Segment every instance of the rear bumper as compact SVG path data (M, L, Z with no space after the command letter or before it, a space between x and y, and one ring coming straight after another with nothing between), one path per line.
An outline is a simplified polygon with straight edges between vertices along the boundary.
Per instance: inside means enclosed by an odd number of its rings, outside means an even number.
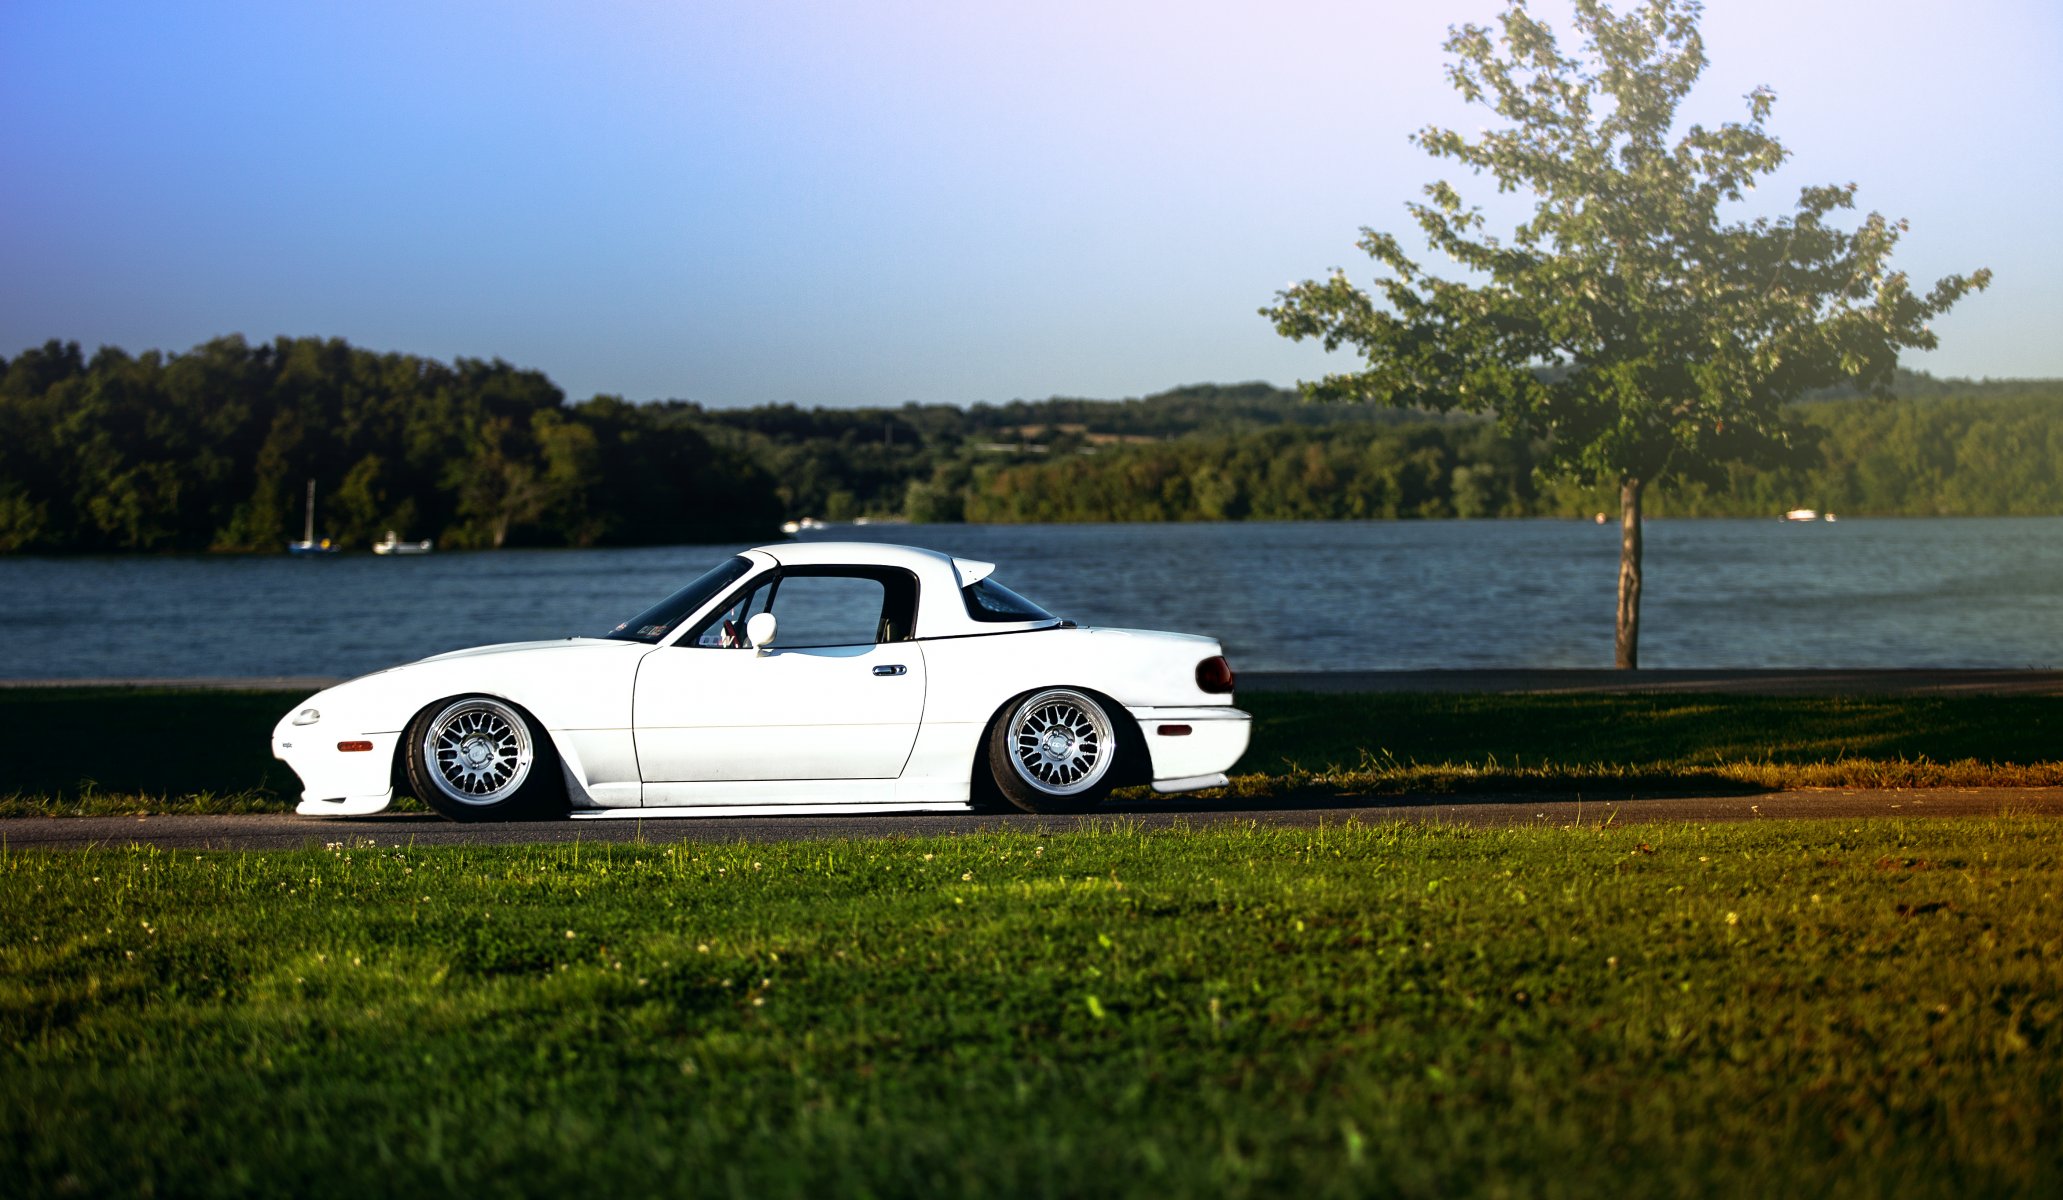
M1205 707L1132 707L1127 710L1137 721L1148 749L1155 790L1169 792L1224 785L1226 775L1249 745L1252 716L1230 705Z

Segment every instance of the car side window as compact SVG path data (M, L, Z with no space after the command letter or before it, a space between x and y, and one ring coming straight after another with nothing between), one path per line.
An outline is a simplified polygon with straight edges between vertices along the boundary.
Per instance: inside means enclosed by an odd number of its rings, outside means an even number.
M773 612L779 621L776 643L781 648L799 648L868 645L910 640L913 636L919 588L914 575L901 569L854 567L802 567L783 570L734 595L725 606L677 644L691 648L740 649L751 647L745 631L749 618L761 612Z
M870 645L879 641L887 592L880 579L851 575L798 575L784 575L769 607L779 621L775 646L789 648Z
M772 593L771 580L766 580L743 593L711 618L691 637L684 639L685 644L701 648L741 649L749 646L744 631L750 616L765 610Z

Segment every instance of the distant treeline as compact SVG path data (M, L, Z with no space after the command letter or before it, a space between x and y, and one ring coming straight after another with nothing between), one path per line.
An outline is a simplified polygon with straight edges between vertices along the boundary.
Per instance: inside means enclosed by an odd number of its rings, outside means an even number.
M0 365L0 550L274 550L301 534L306 480L319 481L318 535L360 548L388 529L454 546L633 544L756 538L776 526L781 515L772 480L750 459L716 446L678 410L632 405L604 396L571 407L546 376L502 363L460 359L451 366L410 355L372 353L335 340L285 339L255 347L231 336L174 356L103 349L86 361L75 344L51 342Z
M1428 517L1577 516L1616 511L1616 487L1583 488L1536 477L1539 447L1509 440L1487 423L1299 428L1190 438L1002 469L975 481L962 500L963 519L978 522L1059 522ZM1738 468L1713 481L1668 480L1648 501L1654 516L1770 516L1798 506L1859 515L2026 515L2063 513L2063 384L1977 385L1962 394L1808 400L1797 405L1800 433L1794 464L1761 472Z
M104 349L86 358L75 344L53 342L0 363L0 551L274 550L301 533L305 481L319 482L317 534L359 548L389 529L453 546L685 543L770 538L783 517L880 517L930 521L1137 521L1583 515L1614 508L1610 494L1539 479L1540 448L1509 439L1487 422L1366 406L1321 408L1266 384L1189 386L1133 402L1060 399L993 405L807 410L784 404L718 411L679 401L636 405L605 395L572 405L544 375L502 363L377 354L335 340L285 339L254 347L232 336L175 356ZM1649 503L1657 515L1768 515L1801 505L1848 514L2063 514L2063 383L1971 383L1904 374L1891 401L1828 394L1799 403L1800 452L1793 466L1665 486Z

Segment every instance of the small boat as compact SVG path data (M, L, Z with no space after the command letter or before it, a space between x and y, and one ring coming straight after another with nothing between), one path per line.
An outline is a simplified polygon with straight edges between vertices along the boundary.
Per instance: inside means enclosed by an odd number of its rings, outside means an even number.
M375 554L384 556L403 555L420 555L430 553L433 549L433 539L424 539L419 541L405 542L399 540L396 531L388 530L383 539L372 543L372 549Z
M781 527L783 533L792 535L803 531L820 530L828 527L826 523L813 517L804 516L798 520L785 521Z
M289 554L300 556L337 554L340 550L328 537L318 541L314 536L314 512L316 484L312 477L307 484L304 518L304 537L299 541L289 542L286 547Z
M1817 511L1809 508L1800 508L1787 511L1780 519L1787 522L1811 522L1818 521L1820 517Z

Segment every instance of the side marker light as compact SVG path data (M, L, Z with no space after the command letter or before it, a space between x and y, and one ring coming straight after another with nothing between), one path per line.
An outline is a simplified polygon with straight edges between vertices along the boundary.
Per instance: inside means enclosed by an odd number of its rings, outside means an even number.
M1158 727L1157 733L1162 736L1186 736L1192 732L1192 726L1185 724L1163 724Z
M366 752L374 749L371 741L360 740L358 741L340 741L337 745L338 750L344 752Z

